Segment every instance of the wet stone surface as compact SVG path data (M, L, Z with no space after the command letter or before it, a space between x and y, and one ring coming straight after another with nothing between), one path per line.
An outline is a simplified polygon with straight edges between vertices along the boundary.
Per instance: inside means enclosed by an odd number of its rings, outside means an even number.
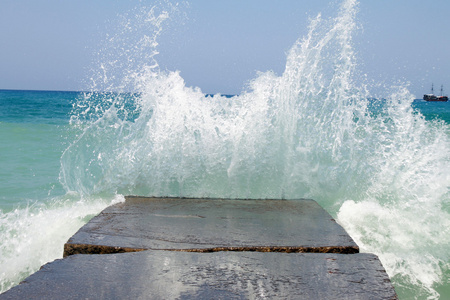
M0 300L13 299L396 299L396 294L383 267L375 255L365 254L281 253L227 252L202 253L150 250L140 252L105 255L75 255L49 263L18 286L0 296Z
M64 246L64 258L45 265L19 285L0 295L0 300L9 299L398 299L384 268L377 257L371 254L360 254L358 247L346 232L314 200L234 200L126 197L126 202L109 207L81 228Z
M341 226L336 223L328 213L312 200L238 200L127 197L126 202L114 205L106 209L78 231L65 245L64 255L115 253L146 250L145 249L205 252L224 251L294 252L349 253L359 253L359 248Z

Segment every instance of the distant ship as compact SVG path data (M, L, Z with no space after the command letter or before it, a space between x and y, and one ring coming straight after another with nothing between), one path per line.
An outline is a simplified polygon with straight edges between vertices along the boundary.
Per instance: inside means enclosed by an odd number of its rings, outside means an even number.
M444 102L448 101L448 96L444 96L443 93L443 85L441 85L441 95L439 96L434 95L434 89L432 84L431 93L432 94L425 94L423 97L424 100L427 101L433 101Z

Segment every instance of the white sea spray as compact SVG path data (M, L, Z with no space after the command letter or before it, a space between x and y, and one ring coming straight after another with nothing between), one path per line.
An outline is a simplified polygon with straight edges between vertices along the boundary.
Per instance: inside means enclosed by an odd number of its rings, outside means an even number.
M0 292L7 290L18 283L17 280L23 279L30 274L35 272L44 264L55 259L62 257L64 243L88 220L110 204L116 203L124 200L123 196L118 195L110 200L104 199L91 199L91 201L81 200L77 195L69 194L63 197L55 198L44 204L37 203L24 207L20 207L8 213L0 213L0 253Z

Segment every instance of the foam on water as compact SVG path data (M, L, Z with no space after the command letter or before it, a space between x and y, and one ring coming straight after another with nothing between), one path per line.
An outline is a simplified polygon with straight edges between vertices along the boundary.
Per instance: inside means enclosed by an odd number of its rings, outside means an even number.
M85 223L92 217L110 204L124 201L123 196L117 196L112 199L102 199L80 200L79 196L70 194L63 197L54 198L46 203L37 203L2 214L0 210L0 250L0 292L5 291L15 285L27 276L36 271L44 264L57 258L61 258L63 253L63 246L67 239L72 235Z
M108 40L102 53L107 58L95 69L100 73L93 75L93 87L111 92L88 94L76 104L71 124L80 132L61 157L61 182L66 190L80 199L103 199L84 202L70 201L31 214L28 209L8 214L5 223L15 224L15 230L25 231L28 236L23 238L5 237L18 243L11 249L27 243L27 237L32 236L32 226L20 222L40 223L49 217L55 219L50 227L60 223L71 232L81 225L80 217L100 211L118 194L132 194L154 196L222 197L231 198L313 198L337 218L364 251L376 253L389 273L401 298L437 298L449 285L450 171L450 129L448 124L426 120L411 108L413 98L405 86L386 88L386 101L369 100L369 87L356 81L357 67L352 40L358 1L344 0L336 18L323 19L320 15L312 21L307 35L295 43L288 54L285 72L280 77L272 72L260 73L239 96L227 97L218 95L205 97L200 88L187 87L179 72L161 71L155 59L158 37L174 6L141 10L135 19L126 21L122 31ZM32 261L36 265L47 260L30 259L19 269L26 272ZM110 57L110 53L119 53L117 60ZM63 242L62 238L56 242L61 251ZM12 253L18 261L23 255ZM77 221L70 226L72 215ZM56 240L49 235L46 242ZM9 273L2 280L8 282Z

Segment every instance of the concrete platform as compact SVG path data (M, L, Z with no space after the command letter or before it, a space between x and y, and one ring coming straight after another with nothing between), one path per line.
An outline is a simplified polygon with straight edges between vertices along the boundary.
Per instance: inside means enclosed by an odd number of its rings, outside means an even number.
M80 229L64 246L64 259L54 261L46 265L19 285L0 295L0 300L9 299L398 299L382 264L374 254L359 254L359 248L341 226L313 200L247 200L126 197L126 202L114 205L106 209Z
M76 255L49 263L18 286L1 295L0 300L13 299L238 299L398 299L383 267L375 255L363 254L279 253L237 252L224 252L202 253L151 250L140 252L105 255Z
M126 202L114 205L106 209L79 230L64 246L64 255L117 253L152 249L157 250L174 250L199 252L232 251L288 252L359 253L359 248L343 228L334 221L330 215L313 200L238 200L126 197Z

